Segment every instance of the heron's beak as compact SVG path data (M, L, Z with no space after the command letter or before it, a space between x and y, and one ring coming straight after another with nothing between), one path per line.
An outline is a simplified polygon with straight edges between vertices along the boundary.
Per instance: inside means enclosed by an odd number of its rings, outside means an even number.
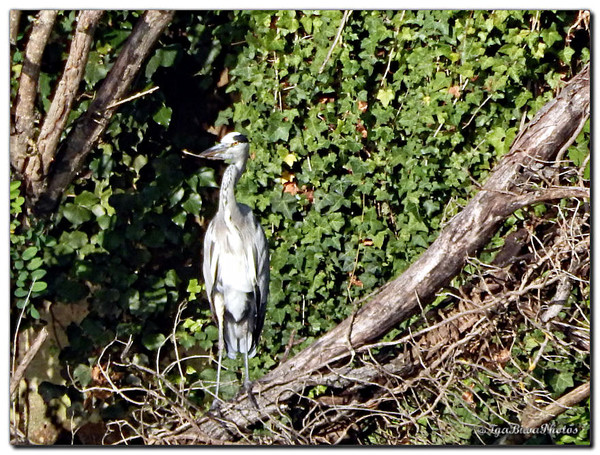
M229 147L226 145L218 144L202 152L198 156L203 158L215 160L221 160L226 159L225 153L228 151Z

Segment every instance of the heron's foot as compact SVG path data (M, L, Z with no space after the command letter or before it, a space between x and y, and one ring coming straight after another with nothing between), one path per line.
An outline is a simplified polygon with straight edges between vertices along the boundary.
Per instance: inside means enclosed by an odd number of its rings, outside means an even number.
M244 383L243 387L247 394L250 401L254 407L254 408L258 410L259 409L258 404L256 400L252 391L252 388L253 384L249 380L245 380Z
M215 397L210 407L209 412L216 413L220 413L220 410L222 402L218 397Z

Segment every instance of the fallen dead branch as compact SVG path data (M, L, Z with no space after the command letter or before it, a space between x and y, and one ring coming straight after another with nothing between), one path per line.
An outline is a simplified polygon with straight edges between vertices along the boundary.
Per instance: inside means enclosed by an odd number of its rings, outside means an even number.
M590 397L590 382L587 382L566 394L557 400L537 412L529 414L522 422L522 426L528 428L537 428L549 422L575 405Z

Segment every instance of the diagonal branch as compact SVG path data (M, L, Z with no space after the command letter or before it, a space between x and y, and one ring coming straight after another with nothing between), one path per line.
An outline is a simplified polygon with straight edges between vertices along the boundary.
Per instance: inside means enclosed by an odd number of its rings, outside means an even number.
M577 405L582 401L590 397L591 389L590 381L588 381L562 396L552 403L541 409L528 409L524 414L521 421L521 427L527 429L534 429L539 428L553 420L560 415ZM531 432L521 432L519 433L509 434L499 440L502 445L522 445L535 433Z
M9 21L9 39L11 45L15 45L17 41L18 33L18 28L21 15L21 11L14 9L10 10Z
M587 382L567 393L554 402L548 405L544 408L538 411L532 412L523 418L521 425L526 428L539 428L544 424L549 422L558 416L587 398L590 396L590 382Z
M57 153L48 175L48 180L38 194L34 195L35 208L40 212L47 213L54 209L64 191L83 167L86 158L108 125L116 109L110 106L124 96L129 89L143 62L150 52L159 36L172 19L174 11L164 11L152 10L144 13L134 28L112 68L97 93L87 112L80 117L67 138L64 146Z
M30 348L27 351L16 370L12 375L9 386L10 398L18 391L18 386L26 371L48 336L48 331L44 326L38 334Z

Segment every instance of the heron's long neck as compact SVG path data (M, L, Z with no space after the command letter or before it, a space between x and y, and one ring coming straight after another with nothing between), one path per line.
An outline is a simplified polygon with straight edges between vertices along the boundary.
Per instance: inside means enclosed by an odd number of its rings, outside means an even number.
M245 166L240 169L237 163L228 166L224 173L221 185L219 202L220 208L225 214L234 217L240 214L234 191L237 183Z

